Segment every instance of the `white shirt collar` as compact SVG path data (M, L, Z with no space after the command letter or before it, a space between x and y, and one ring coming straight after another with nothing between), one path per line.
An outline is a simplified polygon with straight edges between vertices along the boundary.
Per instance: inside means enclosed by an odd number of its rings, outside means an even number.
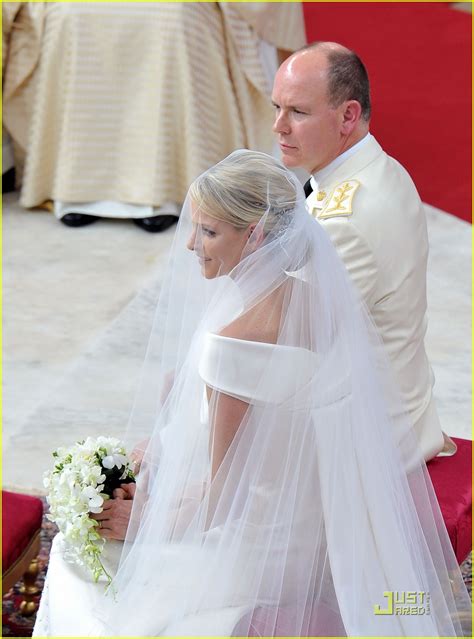
M328 165L319 171L315 172L310 179L310 183L314 191L319 191L318 184L320 184L337 168L346 160L350 157L366 144L372 136L369 131L365 136L354 145L338 156Z

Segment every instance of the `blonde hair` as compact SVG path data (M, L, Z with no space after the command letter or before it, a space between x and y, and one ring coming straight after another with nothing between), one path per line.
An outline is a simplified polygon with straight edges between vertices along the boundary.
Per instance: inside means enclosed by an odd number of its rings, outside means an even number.
M254 223L258 223L264 215L268 213L264 226L264 231L269 232L277 226L281 226L282 222L295 207L298 194L287 169L277 160L266 154L247 150L240 150L234 152L196 179L191 186L189 192L191 198L207 215L228 223L239 229L243 229Z

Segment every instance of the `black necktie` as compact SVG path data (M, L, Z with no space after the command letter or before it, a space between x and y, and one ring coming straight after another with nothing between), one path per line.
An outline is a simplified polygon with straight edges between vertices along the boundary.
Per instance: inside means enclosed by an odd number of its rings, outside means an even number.
M306 180L308 181L304 184L304 190L306 198L312 193L313 189L310 182L311 177L310 179Z

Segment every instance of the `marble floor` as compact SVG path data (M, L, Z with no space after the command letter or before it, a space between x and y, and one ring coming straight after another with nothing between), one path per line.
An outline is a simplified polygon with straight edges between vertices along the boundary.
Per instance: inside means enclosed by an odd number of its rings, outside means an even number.
M175 229L156 235L146 233L127 220L102 220L88 227L73 230L61 224L49 213L43 211L27 212L18 206L16 193L4 195L3 211L3 486L10 489L42 493L42 472L51 465L51 451L59 445L71 443L88 435L120 433L125 425L146 343L152 311ZM427 346L437 380L435 391L442 424L448 434L471 439L471 225L427 205L427 214L431 249L428 278L429 324Z

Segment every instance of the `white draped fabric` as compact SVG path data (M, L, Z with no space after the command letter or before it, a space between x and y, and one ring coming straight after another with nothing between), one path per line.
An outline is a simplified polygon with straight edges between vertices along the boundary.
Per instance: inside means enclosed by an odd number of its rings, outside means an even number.
M68 203L102 202L99 214L104 217L145 217L153 214L153 208L183 202L191 180L236 148L245 147L271 151L273 110L270 101L271 83L262 64L260 45L262 40L277 48L293 50L306 43L301 4L254 3L241 7L232 3L82 3L52 3L13 3L15 11L4 8L7 49L3 120L26 162L20 204L29 208L50 200ZM116 201L136 205L138 210L117 207ZM58 208L59 218L65 212Z

